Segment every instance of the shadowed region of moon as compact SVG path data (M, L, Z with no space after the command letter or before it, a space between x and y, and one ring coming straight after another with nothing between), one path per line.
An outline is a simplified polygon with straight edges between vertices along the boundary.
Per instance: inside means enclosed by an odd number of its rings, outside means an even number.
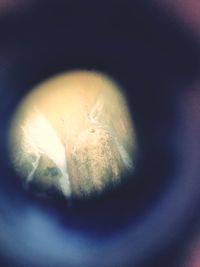
M98 72L90 71L73 71L56 76L44 82L32 89L28 95L24 97L17 108L11 123L9 141L11 160L16 171L26 189L35 188L36 194L41 195L47 195L55 191L62 194L67 198L73 197L86 198L103 193L106 189L114 187L120 184L124 173L133 171L136 149L136 139L134 129L125 98L122 93L119 86L107 76Z

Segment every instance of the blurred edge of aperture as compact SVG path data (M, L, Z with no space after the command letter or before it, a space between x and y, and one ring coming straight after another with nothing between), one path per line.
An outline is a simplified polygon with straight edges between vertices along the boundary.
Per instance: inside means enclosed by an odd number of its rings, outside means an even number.
M200 1L198 0L154 0L162 9L165 9L165 12L172 14L180 21L184 28L187 28L199 41L200 35ZM186 246L184 252L185 256L183 258L183 264L181 267L200 267L200 235L199 231L200 227L200 222L198 222L193 233L193 236L189 238L190 240ZM199 118L200 112L200 80L193 86L195 87L193 93L192 99L195 100L189 104L193 106L192 117L198 118L198 123L199 127L195 130L199 133L200 122ZM195 92L196 89L196 94Z
M0 16L9 15L26 11L29 7L30 9L33 3L34 5L35 0L0 0Z

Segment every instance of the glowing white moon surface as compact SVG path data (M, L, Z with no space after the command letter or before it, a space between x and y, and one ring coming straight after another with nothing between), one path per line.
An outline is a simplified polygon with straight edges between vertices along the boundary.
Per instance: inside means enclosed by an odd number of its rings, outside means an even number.
M134 170L134 163L136 147L136 140L134 128L125 98L122 93L119 86L107 76L98 72L90 71L72 71L51 78L43 82L31 90L29 94L24 97L17 108L11 123L9 141L10 154L13 165L25 188L33 189L36 194L41 196L50 194L53 192L59 192L67 198L74 197L82 198L100 194L109 188L120 184L124 173Z

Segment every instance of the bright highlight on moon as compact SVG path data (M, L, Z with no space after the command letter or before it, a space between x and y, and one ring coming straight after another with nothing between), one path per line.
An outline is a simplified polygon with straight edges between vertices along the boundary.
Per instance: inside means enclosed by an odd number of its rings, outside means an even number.
M56 192L61 194L67 198L89 198L101 194L106 190L114 187L118 185L122 182L123 175L134 170L134 163L136 147L136 139L134 129L125 98L122 93L119 86L107 76L98 72L90 71L72 71L53 77L34 88L22 100L15 113L11 123L9 140L10 156L13 166L21 180L25 188L31 190L38 196L47 196Z

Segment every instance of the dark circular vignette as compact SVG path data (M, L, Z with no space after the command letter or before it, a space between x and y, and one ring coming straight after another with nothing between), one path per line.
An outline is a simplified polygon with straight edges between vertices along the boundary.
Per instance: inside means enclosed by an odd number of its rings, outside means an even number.
M0 52L0 125L1 143L0 166L1 170L0 185L0 252L3 266L112 266L177 266L177 259L181 252L181 248L191 231L191 223L194 219L199 202L198 176L199 140L196 115L192 108L195 91L192 87L199 74L199 49L194 39L171 18L146 1L77 1L38 1L26 12L15 15L0 16L0 31L1 35ZM126 96L136 129L139 146L139 152L136 171L122 187L100 198L85 202L65 203L62 198L47 203L38 200L23 191L9 163L7 144L7 138L10 121L17 105L30 88L50 76L60 72L73 69L85 69L101 71L111 76L121 85Z

